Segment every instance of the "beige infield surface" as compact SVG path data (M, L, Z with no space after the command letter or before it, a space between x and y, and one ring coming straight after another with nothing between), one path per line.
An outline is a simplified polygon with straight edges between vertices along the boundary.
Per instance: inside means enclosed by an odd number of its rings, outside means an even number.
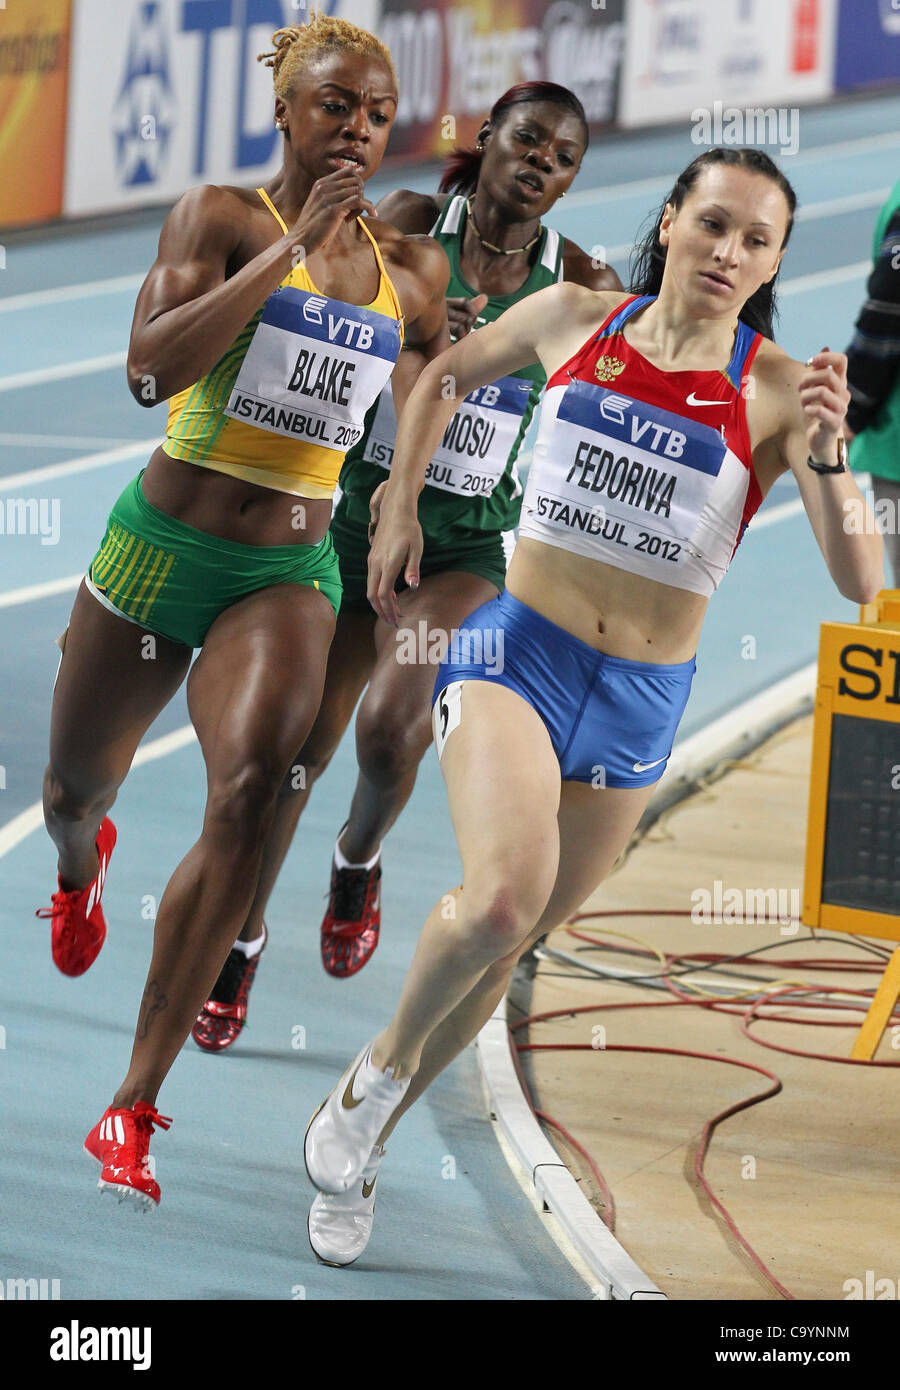
M692 1005L657 1007L675 996L667 990L590 978L557 959L540 959L529 1008L531 1013L596 1004L643 1003L652 1007L572 1014L514 1031L516 1043L581 1043L581 1050L521 1052L535 1104L565 1127L591 1155L613 1194L616 1237L661 1290L674 1299L780 1299L784 1297L755 1266L699 1185L693 1167L703 1125L719 1111L772 1086L766 1076L712 1060L614 1050L627 1045L685 1049L752 1063L776 1074L782 1092L723 1121L711 1138L704 1171L713 1193L777 1280L797 1299L842 1300L852 1295L900 1298L900 1070L795 1057L760 1045L741 1032L741 1017ZM756 992L780 982L874 990L891 943L871 941L880 956L844 937L817 932L785 919L798 911L802 891L812 718L791 725L704 790L678 805L651 829L583 910L639 909L641 915L589 919L575 928L615 943L614 931L640 938L597 951L559 927L545 945L600 968L657 976L663 968L657 956L626 954L622 949L735 954L779 942L759 957L683 977L678 984ZM798 1025L766 1019L752 1025L755 1037L795 1049L847 1058L863 1014L778 1004L777 1011L803 1017ZM758 909L746 890L781 889L781 921L694 921L690 911L716 906L717 881L720 907L739 902L727 890L741 889L745 918ZM582 1158L551 1130L550 1136L598 1210L604 1212L603 1192ZM900 1063L900 1030L888 1027L875 1059ZM819 970L804 962L828 959L846 964L836 971ZM681 909L683 916L660 917L665 909Z

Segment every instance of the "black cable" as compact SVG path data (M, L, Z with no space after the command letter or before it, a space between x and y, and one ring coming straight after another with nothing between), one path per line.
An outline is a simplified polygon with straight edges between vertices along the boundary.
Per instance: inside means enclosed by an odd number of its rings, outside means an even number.
M722 966L744 960L770 950L791 946L796 947L799 942L793 939L768 943L741 953L712 962L702 962L676 970L624 977L603 973L603 978L622 983L635 984L665 979L677 979L692 973L718 971ZM881 959L888 960L891 953L875 946L870 942L851 937L838 936L837 939L847 944L876 955ZM617 947L612 943L599 943L595 945L582 945L575 948L577 953L601 950L616 951ZM585 977L600 978L600 972L584 969ZM817 937L804 937L802 941L821 940ZM751 977L764 984L768 982L757 977ZM853 969L852 964L848 962L848 969Z

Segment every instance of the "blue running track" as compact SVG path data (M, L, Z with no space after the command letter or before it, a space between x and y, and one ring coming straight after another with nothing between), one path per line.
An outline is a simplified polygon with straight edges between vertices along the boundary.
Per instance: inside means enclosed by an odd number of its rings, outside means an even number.
M386 843L382 943L366 971L343 983L324 975L317 939L335 835L345 816L356 773L352 732L317 789L270 907L271 942L259 969L247 1031L225 1057L202 1054L189 1039L162 1091L159 1108L176 1122L152 1144L164 1197L159 1212L137 1222L96 1193L97 1168L80 1146L124 1073L151 947L152 913L172 870L199 833L205 780L197 744L188 741L132 770L113 812L120 835L104 897L110 937L94 967L80 980L65 979L51 963L48 926L32 916L55 887L55 848L28 809L39 801L57 648L78 579L96 548L112 500L145 460L164 427L163 408L140 411L129 396L119 359L125 352L136 288L153 258L161 217L9 244L0 300L0 503L21 496L58 504L59 535L0 535L0 634L4 666L0 747L0 861L3 945L0 985L0 1190L3 1194L0 1278L58 1278L63 1299L585 1299L590 1291L549 1238L506 1165L487 1118L472 1048L440 1078L402 1124L383 1166L374 1237L361 1263L343 1272L317 1265L306 1239L306 1213L313 1195L300 1150L307 1118L364 1039L382 1027L397 1000L420 926L434 900L459 880L459 863L436 758L426 758L412 802ZM781 343L796 357L846 345L862 297L876 212L900 169L900 100L880 98L802 113L800 152L782 162L804 209L783 267ZM711 607L698 654L698 674L680 738L815 658L820 621L853 619L856 611L832 586L790 478L774 490ZM551 224L586 248L606 246L624 281L627 249L643 219L698 150L684 132L598 142ZM371 181L373 201L393 186L434 189L435 170L424 167ZM148 743L188 724L180 693L148 734Z

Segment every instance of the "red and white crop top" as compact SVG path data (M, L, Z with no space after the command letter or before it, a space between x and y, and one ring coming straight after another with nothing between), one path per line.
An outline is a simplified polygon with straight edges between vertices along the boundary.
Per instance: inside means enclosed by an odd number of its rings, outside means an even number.
M518 534L708 597L723 578L746 526L763 499L752 465L745 404L746 382L762 337L739 320L731 362L723 371L661 371L626 342L622 330L628 318L653 301L653 296L635 296L614 311L587 343L548 380Z

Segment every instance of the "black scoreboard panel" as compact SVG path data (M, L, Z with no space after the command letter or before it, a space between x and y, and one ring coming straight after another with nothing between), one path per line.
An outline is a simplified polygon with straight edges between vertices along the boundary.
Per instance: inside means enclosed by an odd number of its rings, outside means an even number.
M832 719L825 841L821 896L821 903L900 916L900 724L879 719L833 714Z

